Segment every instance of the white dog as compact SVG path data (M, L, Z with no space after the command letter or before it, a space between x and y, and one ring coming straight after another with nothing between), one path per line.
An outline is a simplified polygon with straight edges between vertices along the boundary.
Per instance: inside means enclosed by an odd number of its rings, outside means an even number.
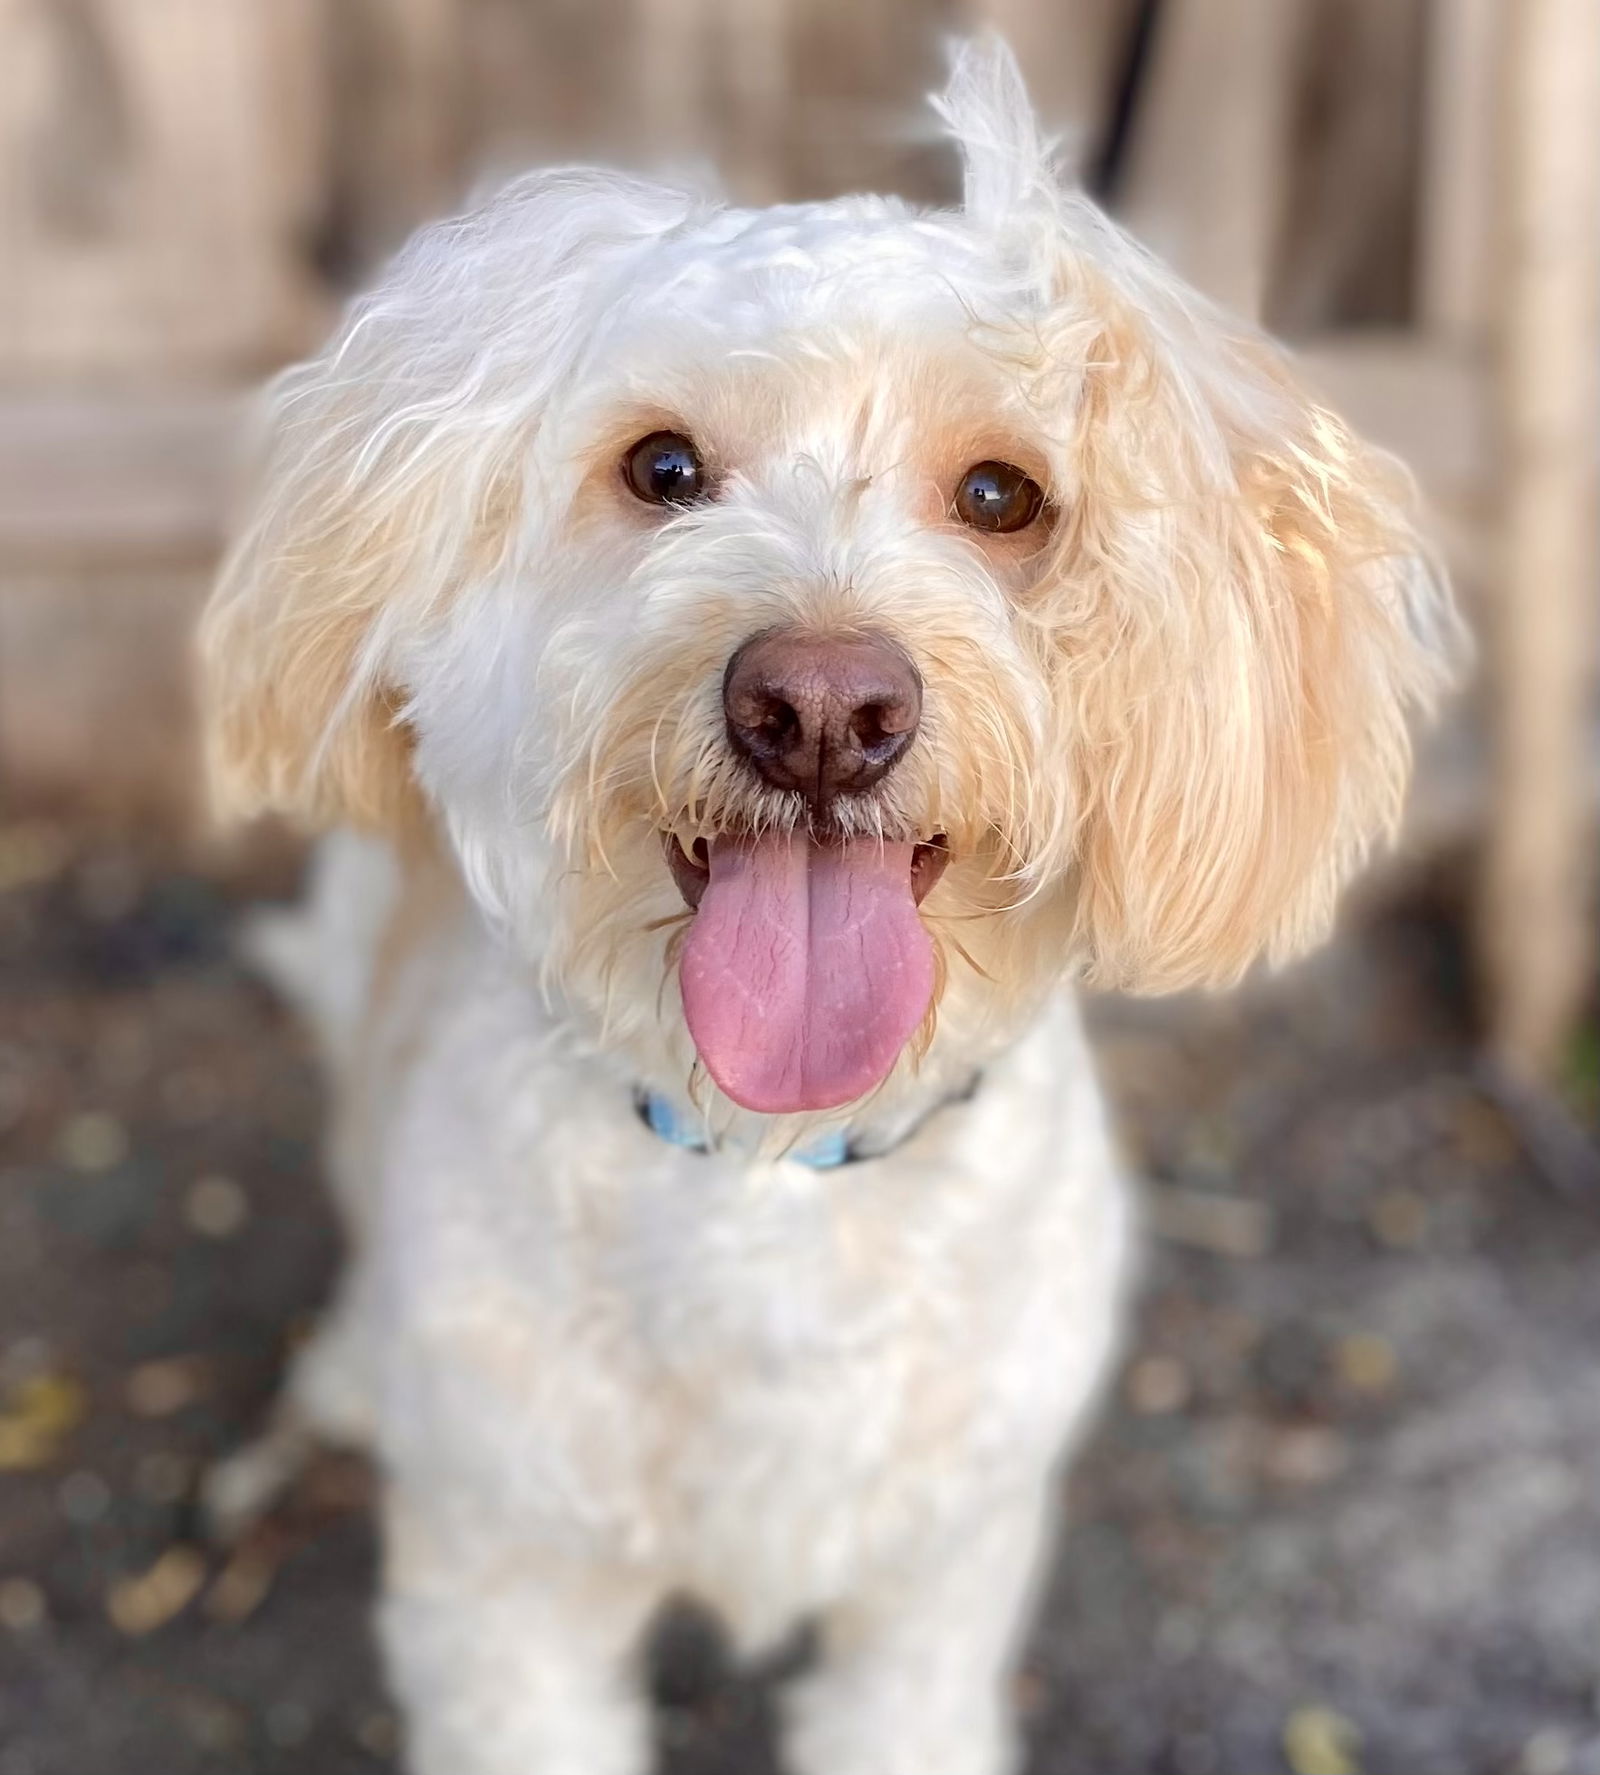
M1108 1372L1127 1272L1128 1208L1070 991L1074 980L1151 991L1233 981L1257 955L1288 956L1325 930L1341 883L1398 816L1409 765L1406 713L1438 680L1449 606L1411 531L1404 476L1301 394L1277 348L1191 293L1055 176L1006 51L967 48L938 107L966 159L964 207L938 214L872 196L754 211L600 170L539 172L415 240L321 356L283 381L258 506L229 563L204 631L215 769L228 802L354 829L326 849L310 915L275 941L318 1021L338 1089L333 1167L354 1253L338 1302L296 1367L272 1438L216 1488L235 1503L309 1433L368 1445L385 1473L382 1635L417 1775L641 1775L650 1743L635 1654L653 1613L675 1593L709 1602L746 1650L818 1621L819 1664L788 1696L786 1754L798 1775L995 1775L1015 1764L1007 1678L1048 1541L1059 1463Z

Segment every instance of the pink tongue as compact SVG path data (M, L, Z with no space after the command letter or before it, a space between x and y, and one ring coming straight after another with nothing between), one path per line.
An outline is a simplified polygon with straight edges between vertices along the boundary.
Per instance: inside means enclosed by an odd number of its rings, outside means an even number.
M859 840L830 845L784 835L752 841L716 840L709 848L710 878L684 948L680 973L685 1016L700 1057L722 1092L744 1107L770 1114L820 1110L850 1102L879 1084L925 1015L934 983L932 948L911 893L912 844Z

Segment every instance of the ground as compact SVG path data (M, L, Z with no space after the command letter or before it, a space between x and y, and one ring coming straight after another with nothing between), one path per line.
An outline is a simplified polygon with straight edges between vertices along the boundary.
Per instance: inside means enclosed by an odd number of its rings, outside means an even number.
M1148 1180L1149 1255L1132 1347L1097 1433L1064 1486L1062 1550L1019 1690L1039 1775L1600 1775L1600 1200L1590 1154L1486 1092L1465 1031L1451 924L1432 910L1371 920L1307 967L1227 1000L1095 1007L1103 1062L1130 1152ZM363 1471L328 1461L281 1516L231 1558L202 1546L193 1500L196 1474L257 1421L286 1348L325 1293L338 1253L317 1183L319 1090L302 1036L234 958L233 937L250 892L287 889L286 874L225 885L125 844L82 845L50 826L0 830L0 1141L0 1775L371 1775L393 1768L395 1737L367 1627L375 1555ZM766 1684L726 1676L705 1633L681 1623L658 1657L662 1750L669 1775L771 1775Z

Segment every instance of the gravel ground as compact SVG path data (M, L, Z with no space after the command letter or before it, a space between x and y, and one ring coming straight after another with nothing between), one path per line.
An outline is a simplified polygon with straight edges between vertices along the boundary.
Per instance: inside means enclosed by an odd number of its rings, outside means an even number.
M1131 1151L1148 1179L1149 1255L1135 1340L1102 1424L1065 1486L1062 1554L1019 1691L1040 1775L1600 1775L1600 1194L1560 1190L1474 1081L1448 921L1417 913L1390 918L1271 985L1221 1001L1096 1007L1104 1065ZM0 829L0 1126L0 1775L368 1775L394 1767L395 1733L366 1629L375 1558L362 1469L330 1459L246 1548L225 1560L200 1546L192 1500L197 1472L251 1429L288 1345L324 1293L338 1254L316 1183L319 1095L304 1041L229 950L242 892L107 845L83 849L50 827ZM728 1677L706 1633L687 1621L667 1633L657 1662L662 1744L669 1775L771 1775L768 1684Z

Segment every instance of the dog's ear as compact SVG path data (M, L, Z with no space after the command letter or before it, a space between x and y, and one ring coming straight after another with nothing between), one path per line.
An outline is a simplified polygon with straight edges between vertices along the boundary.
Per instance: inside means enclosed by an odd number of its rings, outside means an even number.
M296 372L281 385L255 514L227 561L201 628L202 700L208 772L217 810L230 818L277 810L314 827L340 823L385 829L408 823L419 811L401 695L382 678L375 645L382 613L399 605L410 569L410 513L339 461L330 358ZM352 429L361 423L352 410L344 420Z
M1394 460L1364 445L1301 390L1275 345L1221 315L1093 214L1078 223L1103 233L1096 253L1067 252L1052 323L1041 329L1042 398L1065 410L1073 466L1035 615L1052 638L1058 712L1078 815L1072 879L1079 939L1097 981L1141 991L1233 981L1259 953L1282 960L1325 933L1342 883L1399 820L1411 765L1407 716L1447 679L1459 639L1447 591L1413 528L1410 482Z
M1299 388L1281 350L1216 310L1059 179L1010 52L992 37L958 47L947 92L934 102L963 154L966 219L991 239L1006 306L1021 292L1033 311L1026 326L977 324L1021 383L1025 405L1060 452L1056 531L1023 615L1054 676L1058 747L1075 816L1061 823L1079 951L1097 982L1146 991L1231 982L1260 954L1286 958L1325 931L1343 881L1398 820L1411 765L1406 714L1441 686L1462 647L1447 593L1413 527L1411 487L1397 463L1361 443Z
M696 198L603 172L544 172L514 183L474 213L423 231L401 254L375 293L357 304L323 354L282 377L270 401L253 506L225 565L201 630L202 696L210 773L219 808L234 815L275 809L308 823L393 827L421 807L412 766L405 660L417 658L454 601L505 568L514 534L529 521L528 468L542 416L592 327L596 306L584 299L597 271L684 219Z

